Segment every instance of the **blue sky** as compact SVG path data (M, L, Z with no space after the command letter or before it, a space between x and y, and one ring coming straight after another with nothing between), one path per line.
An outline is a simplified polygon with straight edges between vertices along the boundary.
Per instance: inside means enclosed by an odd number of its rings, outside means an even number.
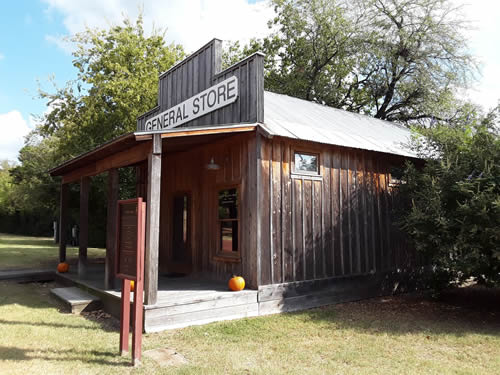
M75 78L76 70L72 67L71 46L62 42L63 37L84 30L85 26L94 27L106 27L120 22L124 14L134 19L142 6L144 14L146 31L155 27L168 27L166 38L168 42L174 41L183 44L188 52L193 50L215 36L224 40L247 40L252 37L262 37L268 32L267 21L274 13L265 1L253 0L113 0L26 0L22 1L3 1L0 7L0 135L0 159L8 158L14 160L23 142L23 138L35 124L31 115L39 115L47 110L46 102L36 98L39 85L46 90L53 91L49 78L53 77L56 84L63 86L66 81ZM482 78L479 85L463 95L490 108L495 105L500 97L500 48L500 2L492 0L459 0L452 0L458 5L464 4L463 11L473 22L474 30L468 31L472 50L481 60Z

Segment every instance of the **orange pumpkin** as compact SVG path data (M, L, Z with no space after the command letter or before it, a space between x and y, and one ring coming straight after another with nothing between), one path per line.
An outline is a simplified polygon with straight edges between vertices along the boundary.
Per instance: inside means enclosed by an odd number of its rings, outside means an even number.
M239 291L244 289L245 285L245 280L240 276L233 276L229 281L229 289L233 291Z
M57 271L60 273L64 273L68 272L69 268L69 264L65 262L60 262L57 267Z
M134 280L131 280L130 283L130 291L133 292L134 292L135 287L135 283Z

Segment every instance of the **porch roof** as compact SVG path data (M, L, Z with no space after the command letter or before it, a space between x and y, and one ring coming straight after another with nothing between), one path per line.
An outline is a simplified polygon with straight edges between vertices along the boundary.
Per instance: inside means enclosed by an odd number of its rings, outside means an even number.
M128 133L118 137L76 157L65 162L49 171L51 176L63 176L76 170L86 168L114 155L127 152L129 150L143 146L151 145L152 134ZM178 128L161 132L161 136L167 152L173 151L177 151L205 143L231 135L235 133L255 131L259 124L236 124L234 125L225 125L185 128ZM137 156L132 159L122 158L118 163L107 163L101 168L95 168L91 171L85 171L87 175L97 174L111 168L132 165L140 161L141 157ZM147 158L147 153L144 153L142 160Z

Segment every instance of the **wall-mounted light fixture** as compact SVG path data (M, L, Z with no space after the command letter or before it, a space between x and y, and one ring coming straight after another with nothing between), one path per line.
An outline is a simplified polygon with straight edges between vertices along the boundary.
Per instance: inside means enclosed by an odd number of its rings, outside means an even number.
M206 169L209 170L219 170L220 168L220 166L219 165L215 163L213 156L210 161L206 166Z

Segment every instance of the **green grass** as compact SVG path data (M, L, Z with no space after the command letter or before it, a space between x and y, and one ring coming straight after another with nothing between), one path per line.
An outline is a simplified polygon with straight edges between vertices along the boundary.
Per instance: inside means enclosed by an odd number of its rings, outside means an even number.
M486 306L473 296L479 294L469 289L466 301L474 301L465 306L463 294L455 295L451 305L431 300L422 295L404 295L336 305L302 312L238 320L145 335L143 341L143 351L159 348L173 348L188 360L188 364L181 367L161 367L153 360L143 356L143 365L137 369L130 366L130 357L117 356L119 340L117 321L111 318L100 319L63 313L59 305L49 294L49 288L57 285L38 283L22 284L4 281L0 283L0 374L250 374L496 374L500 371L500 293L484 293L490 304ZM49 245L50 240L0 235L0 257L12 249L24 250L12 259L28 252L24 258L33 263L42 259L40 249L50 248L49 254L57 255L56 247ZM16 264L14 259L8 264Z
M58 262L58 245L54 243L53 238L20 236L0 233L0 270L26 269L31 268L55 268ZM67 247L67 260L69 263L76 264L78 256L78 247ZM93 258L101 258L105 257L105 250L96 248L88 248L88 255L89 261Z

